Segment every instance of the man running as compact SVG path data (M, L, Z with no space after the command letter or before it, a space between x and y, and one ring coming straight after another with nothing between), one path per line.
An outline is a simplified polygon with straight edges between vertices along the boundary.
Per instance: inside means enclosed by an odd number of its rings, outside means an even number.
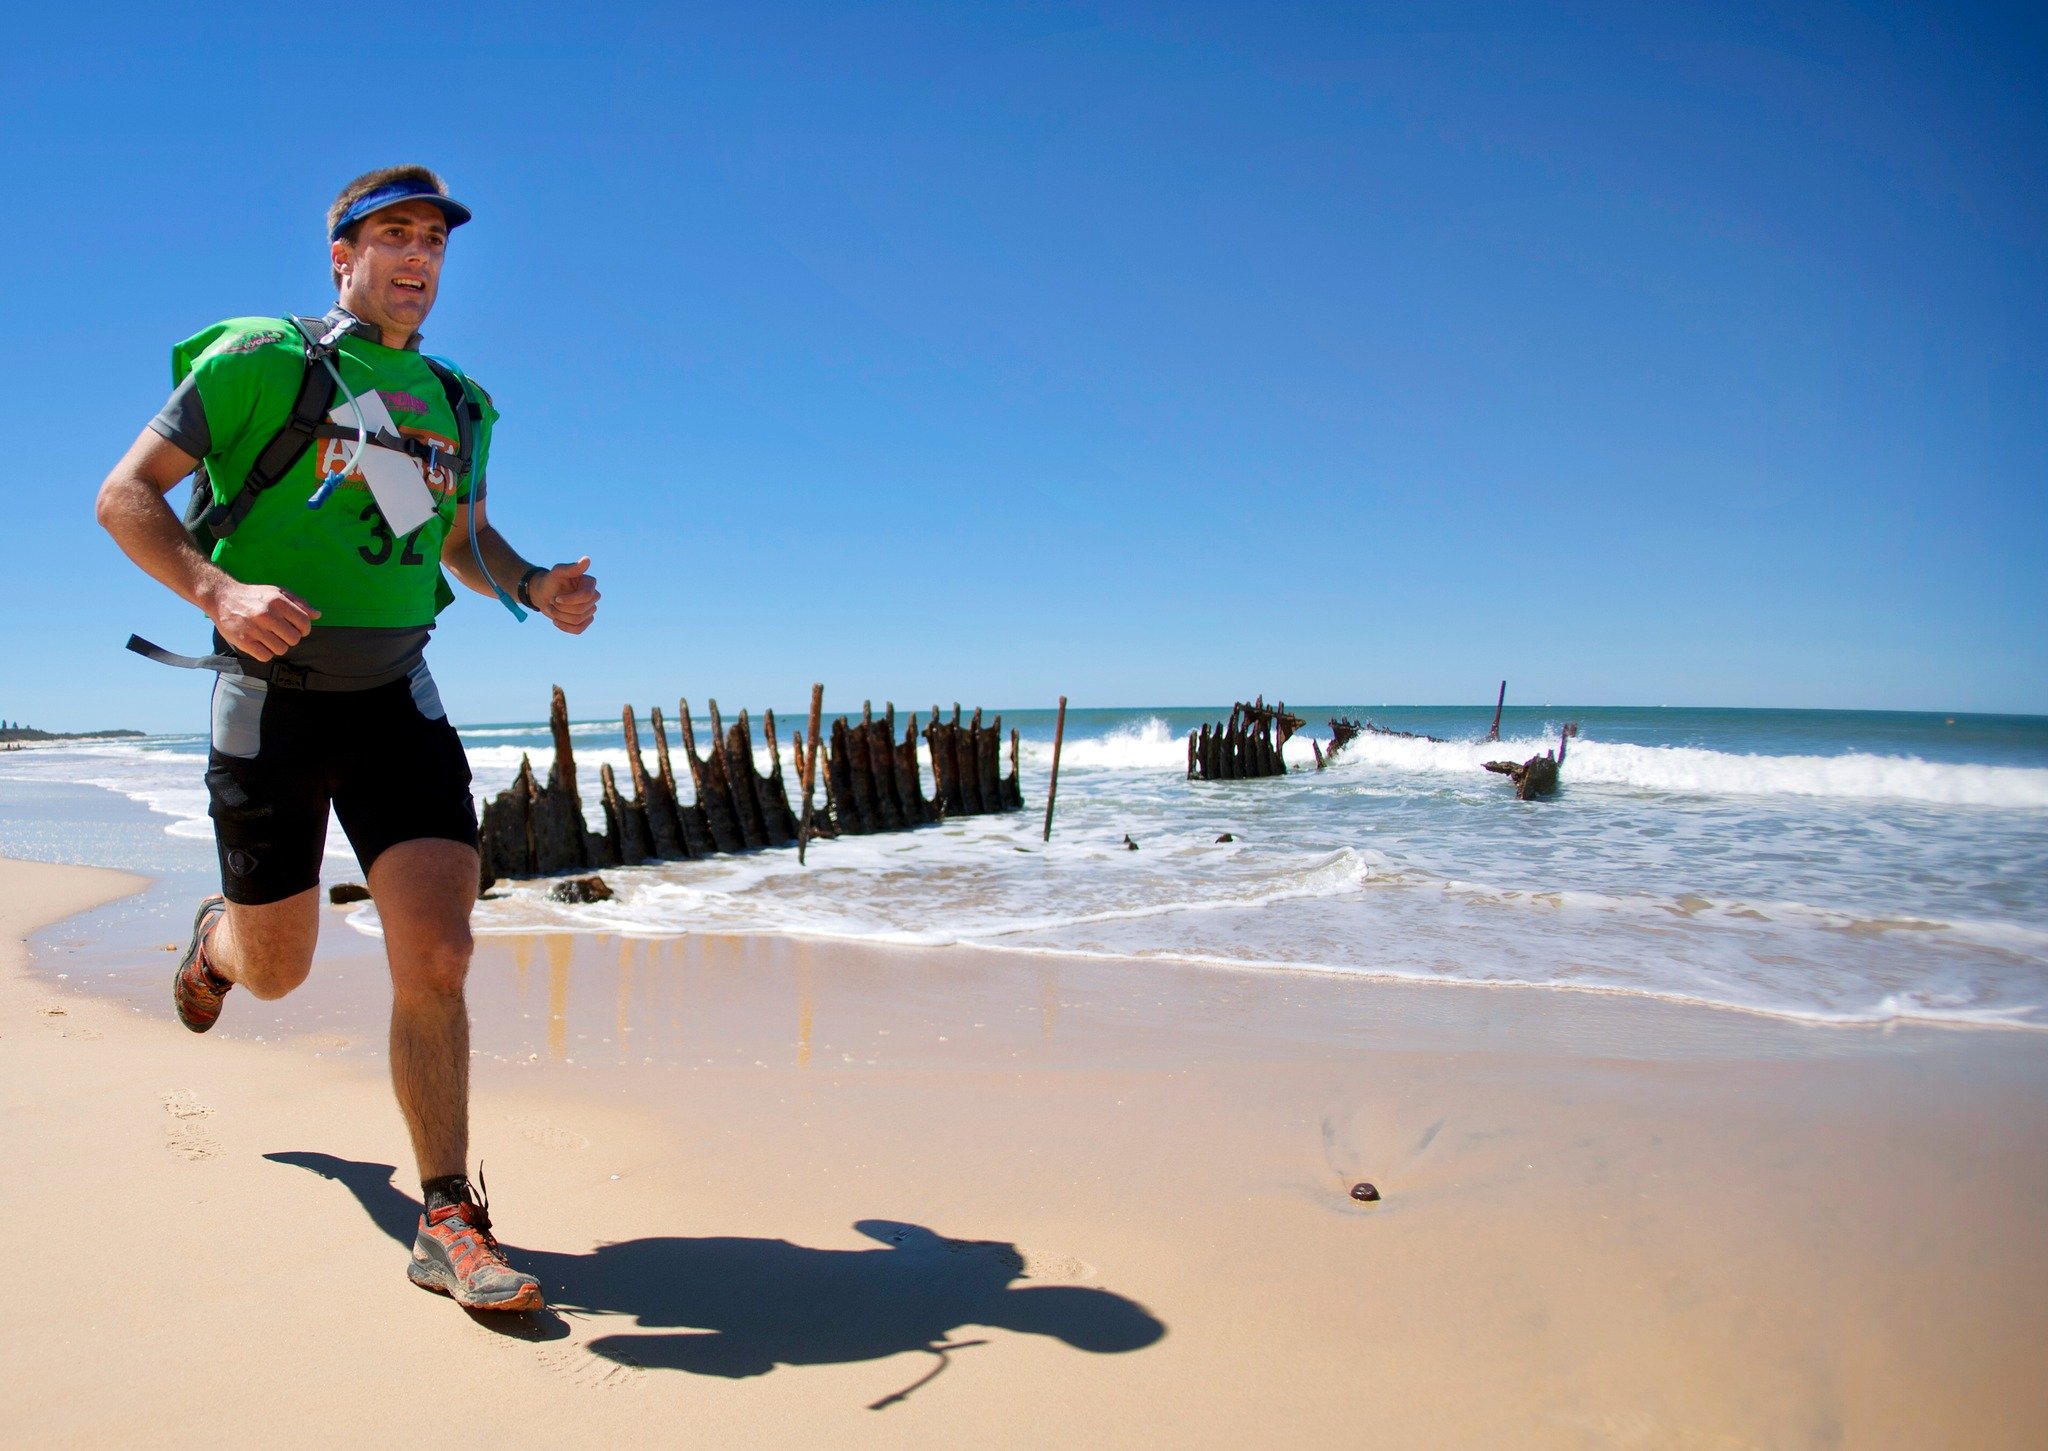
M99 489L97 517L135 564L212 619L215 655L192 660L144 647L158 658L217 670L207 780L225 893L202 901L172 988L179 1018L195 1033L210 1029L234 986L268 1001L292 992L309 974L318 930L317 886L331 803L366 874L383 928L394 993L389 1047L393 1082L422 1177L424 1208L408 1272L415 1282L477 1309L530 1310L544 1303L538 1281L508 1265L466 1174L469 1034L464 985L473 947L468 923L478 888L477 826L466 759L422 655L438 611L453 599L440 566L478 592L520 602L572 635L589 627L600 598L586 558L549 567L529 563L485 522L485 469L496 410L482 388L418 350L452 230L471 218L432 170L409 165L369 172L344 186L327 215L336 306L324 319L236 318L206 329L173 350L176 390ZM165 495L200 467L193 513L182 524Z

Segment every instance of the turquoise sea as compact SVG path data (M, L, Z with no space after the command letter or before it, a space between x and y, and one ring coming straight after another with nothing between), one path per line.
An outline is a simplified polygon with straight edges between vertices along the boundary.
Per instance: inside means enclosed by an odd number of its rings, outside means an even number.
M1511 706L1498 745L1483 742L1490 709L1295 705L1311 725L1288 749L1288 777L1216 784L1185 780L1186 733L1226 709L1070 710L1052 842L1040 841L1053 729L1049 711L1005 712L1023 734L1024 814L959 821L907 834L817 842L805 867L787 850L610 872L615 900L593 907L554 906L529 882L479 905L485 933L587 928L631 934L749 932L1193 961L1261 972L1323 971L1648 994L1815 1020L1871 1022L1909 1018L2048 1029L2048 718L1888 713ZM0 853L129 865L202 884L211 862L197 735L111 745L49 746L0 756ZM502 789L529 751L544 770L549 740L539 722L464 727L480 793ZM1553 749L1565 721L1579 722L1556 799L1523 804L1480 763ZM1326 772L1314 770L1308 738L1326 741L1336 713L1444 740L1362 736ZM574 728L585 781L625 761L616 721ZM359 877L338 830L330 842L329 879ZM373 908L348 919L374 933Z

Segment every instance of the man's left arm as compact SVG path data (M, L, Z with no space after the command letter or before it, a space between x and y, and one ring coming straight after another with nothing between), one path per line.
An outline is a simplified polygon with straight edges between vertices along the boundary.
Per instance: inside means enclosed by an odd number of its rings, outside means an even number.
M441 553L444 566L472 590L490 597L495 593L476 557L479 552L491 575L508 596L516 597L519 583L535 566L525 559L487 522L487 511L482 500L458 505ZM600 597L595 577L589 574L590 561L587 556L570 563L557 564L534 574L527 588L533 608L565 632L579 635L592 623ZM469 512L476 508L475 534L476 552L471 549Z

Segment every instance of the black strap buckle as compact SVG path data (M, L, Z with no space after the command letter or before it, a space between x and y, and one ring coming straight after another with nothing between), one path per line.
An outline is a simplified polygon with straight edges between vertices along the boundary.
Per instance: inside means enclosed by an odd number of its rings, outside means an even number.
M305 689L309 672L304 668L279 658L269 663L269 682L274 688L295 689Z

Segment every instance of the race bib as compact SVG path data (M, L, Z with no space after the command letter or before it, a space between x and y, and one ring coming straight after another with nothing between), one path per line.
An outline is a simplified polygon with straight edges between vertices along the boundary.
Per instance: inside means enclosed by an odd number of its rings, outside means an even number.
M424 480L420 462L407 453L371 444L361 449L354 471L365 480L392 534L403 536L422 525L435 514L435 501ZM351 403L344 399L330 413L331 422L348 429L364 427L373 438L381 431L396 436L399 432L383 399L373 390L366 390ZM355 440L340 441L350 454L356 452Z

